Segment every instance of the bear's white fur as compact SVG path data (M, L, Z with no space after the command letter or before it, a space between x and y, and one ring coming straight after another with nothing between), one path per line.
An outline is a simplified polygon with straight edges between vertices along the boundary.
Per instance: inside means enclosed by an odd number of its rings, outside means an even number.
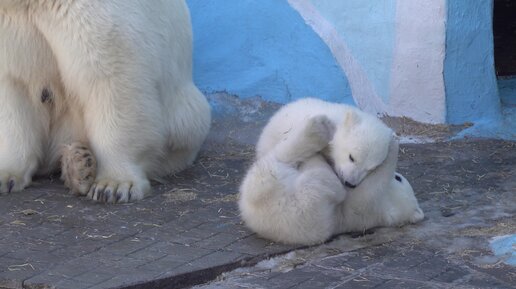
M335 128L332 122L326 116L315 116L289 133L289 137L275 146L266 154L259 157L249 170L241 185L239 204L241 215L247 226L262 236L272 240L287 243L315 244L324 241L333 234L336 220L335 215L336 205L343 201L346 195L346 190L341 182L319 152L326 147L334 134Z
M347 199L336 207L336 221L335 233L354 232L364 231L371 228L378 227L399 226L408 223L416 223L420 221L425 217L419 206L413 190L409 182L400 174L395 172L398 156L399 145L397 140L393 139L389 147L389 152L386 160L363 180L359 186L353 189L348 189Z
M335 136L323 153L335 163L335 169L342 181L352 186L358 185L364 177L386 159L390 141L393 136L392 130L374 116L348 105L327 102L319 99L309 98L304 98L291 103L281 108L270 120L263 130L256 147L256 153L258 159L267 153L279 143L288 138L290 132L301 126L310 118L317 115L326 115L336 126Z
M423 217L409 183L404 178L401 184L395 178L398 144L393 132L378 119L349 106L330 103L314 99L303 99L285 106L274 115L264 129L257 145L257 159L248 172L241 185L239 204L241 215L247 226L262 236L278 242L302 244L316 244L324 241L334 234L356 230L362 230L378 226L388 226L419 221ZM354 161L349 158L350 153Z
M192 39L189 13L184 0L158 0L154 1L120 0L103 1L97 0L0 0L0 193L19 191L29 185L34 174L50 172L58 166L61 146L77 142L88 144L98 163L96 179L90 191L91 198L121 202L140 199L150 190L149 179L181 170L193 162L209 130L211 117L208 102L192 82Z

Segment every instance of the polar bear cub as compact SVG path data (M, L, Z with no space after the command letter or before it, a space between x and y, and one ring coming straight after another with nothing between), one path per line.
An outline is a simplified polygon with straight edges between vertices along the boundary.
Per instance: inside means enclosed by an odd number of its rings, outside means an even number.
M71 150L62 160L73 162L63 167L78 169L63 175L66 183L94 200L104 202L124 202L141 199L150 189L149 179L179 171L193 162L208 132L211 120L209 103L192 81L192 35L189 12L184 0L160 0L150 1L128 0L94 1L84 0L2 0L0 4L0 141L0 193L17 192L28 186L34 174L45 174L58 168L63 146ZM96 160L96 169L80 167L93 162L77 158L82 154ZM73 180L77 175L83 180Z
M272 150L258 158L247 173L240 188L239 206L241 215L247 226L262 236L272 240L287 243L315 244L325 240L333 234L336 220L335 215L336 206L346 198L346 191L344 186L320 153L328 144L332 138L335 130L334 124L325 116L315 116L308 120L298 128L290 131L289 137L275 146Z
M354 107L347 105L327 102L319 99L309 98L304 98L284 106L273 116L265 127L257 143L256 152L258 159L272 150L275 146L289 137L291 132L303 125L311 117L324 114L336 127L335 134L328 146L323 150L323 154L334 163L334 168L340 179L350 188L357 186L365 176L386 159L390 142L393 137L393 131L377 118Z
M392 184L397 159L397 141L393 136L393 132L378 119L349 106L330 103L315 99L303 99L285 106L274 115L264 129L257 144L257 159L248 172L241 185L239 205L242 217L248 227L264 237L284 243L315 244L327 240L331 235L357 228L399 224L410 221L404 213L395 214L398 207L413 212L419 209L411 188L406 180L401 187L396 183ZM385 203L385 210L394 212L388 215L391 219L384 221L385 214L381 195L378 200L373 197L383 190L388 190L393 199ZM361 216L347 221L347 217L356 206L376 209L371 212L360 212Z
M354 232L364 231L370 228L379 227L399 226L408 223L416 223L420 221L424 218L424 213L420 208L411 185L401 174L395 172L398 157L399 145L397 140L393 139L390 144L387 159L364 179L358 187L349 190L345 201L337 205L336 214L336 221L335 233Z

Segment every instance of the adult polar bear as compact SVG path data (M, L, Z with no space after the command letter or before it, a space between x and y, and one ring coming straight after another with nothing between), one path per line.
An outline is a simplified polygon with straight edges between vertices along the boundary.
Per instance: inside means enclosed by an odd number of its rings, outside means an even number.
M100 201L121 202L141 199L150 189L149 178L178 171L192 163L208 132L211 120L209 103L192 82L192 36L188 8L183 0L157 0L153 1L131 0L0 0L0 193L19 191L29 185L34 174L50 172L58 167L61 145L78 142L90 145L98 165L97 176L88 196Z

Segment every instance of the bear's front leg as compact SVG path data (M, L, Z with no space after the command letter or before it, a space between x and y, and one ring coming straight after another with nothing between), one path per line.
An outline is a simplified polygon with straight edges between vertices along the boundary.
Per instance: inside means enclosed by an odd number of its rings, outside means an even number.
M95 181L89 190L87 197L100 202L116 203L140 200L150 191L150 183L146 174L149 164L159 164L158 160L167 136L165 130L157 95L153 90L142 85L131 89L117 82L97 84L92 90L98 93L90 96L89 101L84 108L84 122L90 146L97 161L97 173Z
M28 89L21 83L7 76L2 78L0 75L0 189L0 193L8 193L20 191L29 185L41 159L42 155L42 140L45 130L41 113L34 105L27 94Z
M292 130L286 138L275 147L273 151L277 159L282 162L296 166L301 162L305 161L325 148L331 140L335 132L335 126L327 116L321 115L311 117L303 124L298 128Z

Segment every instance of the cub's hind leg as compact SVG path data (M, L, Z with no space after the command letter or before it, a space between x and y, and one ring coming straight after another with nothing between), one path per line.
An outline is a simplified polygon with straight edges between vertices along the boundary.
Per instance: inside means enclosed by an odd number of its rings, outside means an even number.
M335 126L329 118L323 115L318 115L309 118L305 124L298 129L294 129L287 135L285 139L274 147L272 151L277 159L282 162L293 165L296 165L308 159L325 148L332 139L335 132Z

